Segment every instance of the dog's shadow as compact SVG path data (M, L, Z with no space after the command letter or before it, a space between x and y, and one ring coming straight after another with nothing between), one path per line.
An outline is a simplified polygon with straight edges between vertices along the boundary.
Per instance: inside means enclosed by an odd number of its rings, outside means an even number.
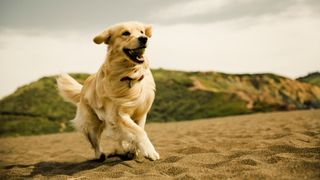
M38 175L48 176L61 175L72 175L74 174L82 171L94 169L100 166L108 166L110 167L118 164L122 164L126 166L131 167L131 166L124 162L128 160L124 160L120 158L113 157L103 162L100 162L96 160L89 160L82 162L74 163L76 162L40 162L35 164L25 165L19 164L15 165L11 165L4 167L4 169L21 168L33 168L32 172L28 175L22 177L28 178L31 178Z

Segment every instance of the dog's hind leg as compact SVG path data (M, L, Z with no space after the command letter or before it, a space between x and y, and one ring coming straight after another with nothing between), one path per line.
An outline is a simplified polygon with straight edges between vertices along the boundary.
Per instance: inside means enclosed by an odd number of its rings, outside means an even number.
M89 106L85 105L86 104L79 103L76 116L74 120L72 121L74 126L76 129L84 134L90 143L95 152L95 157L96 157L98 161L103 161L105 160L105 156L102 152L102 150L100 144L101 135L105 126L105 125L104 121L101 121Z
M89 127L87 127L87 131L85 132L84 132L87 138L95 152L95 157L96 157L98 161L102 161L102 163L105 159L105 155L102 152L102 150L100 144L101 135L104 127L103 123L99 120L98 121L94 123L89 125ZM98 122L99 121L101 122Z

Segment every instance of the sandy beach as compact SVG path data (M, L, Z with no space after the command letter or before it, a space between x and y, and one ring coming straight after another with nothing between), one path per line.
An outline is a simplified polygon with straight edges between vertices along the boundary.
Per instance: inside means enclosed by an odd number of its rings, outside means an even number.
M320 110L265 113L200 120L168 123L148 123L146 129L151 140L162 158L154 162L147 160L140 162L133 160L123 161L117 157L110 158L102 163L91 161L93 157L93 152L90 148L89 144L81 134L75 132L69 133L22 137L16 137L0 138L0 179L49 179L106 179L110 178L127 179L256 179L320 179ZM104 139L103 148L108 149L108 142Z

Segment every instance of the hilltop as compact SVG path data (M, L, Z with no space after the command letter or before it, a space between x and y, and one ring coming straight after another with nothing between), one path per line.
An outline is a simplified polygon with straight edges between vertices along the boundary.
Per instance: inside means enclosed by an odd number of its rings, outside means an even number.
M320 86L320 72L315 72L308 74L309 75L302 77L296 79L299 81L309 83Z
M229 74L214 72L193 72L171 71L161 69L153 70L154 77L157 85L156 98L154 104L148 117L148 122L162 122L188 120L257 112L315 108L320 108L320 87L309 83L302 82L272 74ZM0 136L13 135L27 135L70 131L73 129L69 125L69 120L72 119L75 113L75 107L68 103L64 102L58 94L54 76L44 77L36 81L18 88L14 93L6 97L0 101ZM90 75L86 74L71 74L80 82L82 82Z

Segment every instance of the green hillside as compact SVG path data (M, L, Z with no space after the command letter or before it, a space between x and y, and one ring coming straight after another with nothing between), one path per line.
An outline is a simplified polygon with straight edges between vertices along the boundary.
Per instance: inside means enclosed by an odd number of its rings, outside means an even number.
M320 72L314 72L307 75L308 76L301 77L297 79L299 81L308 83L320 86Z
M159 69L153 71L157 87L155 102L148 117L148 122L161 122L185 120L240 114L264 111L316 108L320 107L320 87L271 74L258 74L252 75L246 74L238 75L234 75L212 72L192 72L170 71ZM64 102L57 92L55 77L45 77L19 88L12 94L6 97L0 101L0 136L17 135L27 135L71 131L72 129L68 123L73 117L75 113L75 107L68 103ZM83 82L88 76L88 74L72 74L79 82Z

